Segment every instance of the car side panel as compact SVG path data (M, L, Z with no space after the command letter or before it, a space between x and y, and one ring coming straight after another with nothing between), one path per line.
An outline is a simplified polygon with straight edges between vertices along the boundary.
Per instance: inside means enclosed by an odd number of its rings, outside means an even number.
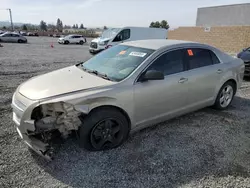
M215 94L216 88L217 83L220 83L222 78L225 73L225 69L222 64L214 64L216 65L212 65L199 68L190 70L188 72L188 76L189 102L189 106L191 107L195 106L204 107L208 105L212 105L215 98L216 98ZM219 70L223 70L220 73Z

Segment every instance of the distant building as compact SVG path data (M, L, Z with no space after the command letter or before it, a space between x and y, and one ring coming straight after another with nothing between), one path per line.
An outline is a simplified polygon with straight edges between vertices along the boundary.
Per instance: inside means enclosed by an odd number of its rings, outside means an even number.
M196 24L196 26L232 26L232 25L236 26L246 25L250 25L250 3L246 3L244 4L227 5L223 6L210 7L198 8Z
M78 28L79 29L75 28L72 28L68 29L63 29L63 33L71 33L78 32L82 32L86 31L86 29L82 29Z

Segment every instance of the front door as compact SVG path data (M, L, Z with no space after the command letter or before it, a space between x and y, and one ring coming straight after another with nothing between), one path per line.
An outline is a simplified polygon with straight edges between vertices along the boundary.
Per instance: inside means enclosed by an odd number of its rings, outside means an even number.
M134 90L135 112L134 110L136 125L138 126L142 125L146 123L155 123L163 120L174 114L176 114L187 106L187 93L188 91L186 75L186 67L184 61L184 55L183 50L175 50L161 55L149 66L147 70L153 70L162 71L165 76L164 80L156 80L141 82L137 82L134 86Z
M131 35L131 30L129 29L125 29L121 31L120 31L113 40L111 44L110 45L114 46L122 42L124 42L130 39Z

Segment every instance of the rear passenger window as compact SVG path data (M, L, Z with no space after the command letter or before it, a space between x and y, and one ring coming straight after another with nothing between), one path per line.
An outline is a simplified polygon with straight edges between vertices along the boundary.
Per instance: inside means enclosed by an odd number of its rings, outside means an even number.
M211 55L211 51L206 49L191 48L186 50L188 62L189 62L189 69L194 69L211 65L213 64L212 56Z
M149 70L154 70L163 72L165 76L177 73L184 71L183 52L183 50L176 50L164 54L162 55L152 63L148 69Z
M215 52L210 51L211 56L212 58L213 64L219 64L220 62L218 58L214 53Z

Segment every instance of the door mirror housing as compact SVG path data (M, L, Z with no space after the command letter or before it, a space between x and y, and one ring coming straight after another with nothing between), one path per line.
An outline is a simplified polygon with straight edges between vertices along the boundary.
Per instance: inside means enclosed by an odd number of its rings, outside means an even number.
M246 51L248 49L246 48L245 48L241 51Z
M149 70L145 72L145 75L144 73L140 80L142 82L150 80L164 80L164 74L160 71L153 70Z

